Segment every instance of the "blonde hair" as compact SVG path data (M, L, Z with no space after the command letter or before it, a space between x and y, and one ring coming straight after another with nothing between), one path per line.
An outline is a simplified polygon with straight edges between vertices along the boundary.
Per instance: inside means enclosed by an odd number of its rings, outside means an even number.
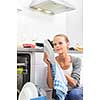
M70 42L69 41L68 37L64 34L58 34L53 37L55 38L59 36L64 37L66 41L66 42Z

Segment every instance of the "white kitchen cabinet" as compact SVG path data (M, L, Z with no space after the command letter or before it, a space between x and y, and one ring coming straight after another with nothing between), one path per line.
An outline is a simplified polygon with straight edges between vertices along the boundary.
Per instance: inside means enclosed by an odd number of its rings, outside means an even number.
M32 53L34 54L34 61L35 61L33 65L35 68L35 81L34 79L35 84L42 88L47 88L47 67L43 60L43 52L36 52Z

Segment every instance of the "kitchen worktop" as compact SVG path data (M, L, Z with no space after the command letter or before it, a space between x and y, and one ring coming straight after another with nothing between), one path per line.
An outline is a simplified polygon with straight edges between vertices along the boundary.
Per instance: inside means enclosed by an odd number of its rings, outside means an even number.
M43 52L45 50L42 48L17 48L17 52ZM82 52L79 52L74 50L70 50L67 52L72 53L82 54Z
M17 52L43 52L44 51L43 48L17 48Z

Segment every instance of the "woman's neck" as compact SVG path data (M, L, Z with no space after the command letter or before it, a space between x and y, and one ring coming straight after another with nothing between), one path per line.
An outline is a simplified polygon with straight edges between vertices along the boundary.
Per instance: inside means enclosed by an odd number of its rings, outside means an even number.
M69 54L68 56L68 53L63 54L65 53L61 54L58 54L60 55L56 57L57 62L58 62L62 69L66 69L69 68L69 67L71 63L71 58Z
M60 55L59 53L59 58L63 59L67 59L65 58L69 56L68 53L61 53Z

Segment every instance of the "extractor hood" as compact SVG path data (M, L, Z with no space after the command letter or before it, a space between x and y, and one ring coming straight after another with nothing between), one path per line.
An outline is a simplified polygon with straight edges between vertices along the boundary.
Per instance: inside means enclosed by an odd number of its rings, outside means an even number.
M75 9L73 6L66 1L64 0L33 0L30 5L30 8L35 9L33 10L41 11L41 12L53 15L64 12L70 11Z

